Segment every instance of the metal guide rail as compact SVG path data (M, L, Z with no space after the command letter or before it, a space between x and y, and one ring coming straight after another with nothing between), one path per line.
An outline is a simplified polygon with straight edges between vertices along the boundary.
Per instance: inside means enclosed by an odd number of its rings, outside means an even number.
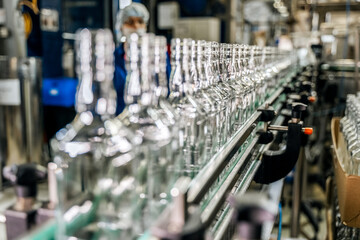
M253 151L254 153L251 158L246 164L245 168L246 172L241 174L239 180L239 184L235 190L231 193L235 195L244 194L248 188L256 172L261 163L260 158L261 153L268 149L269 149L269 145L257 145ZM217 225L218 225L214 232L214 239L217 240L224 239L228 233L232 218L235 210L227 204L224 210L224 216L219 218ZM274 122L274 124L282 124L285 118L279 115ZM279 108L275 110L280 110Z
M234 155L240 147L246 140L256 127L260 116L261 112L257 111L251 116L243 126L231 138L219 151L208 163L191 182L189 188L187 201L191 204L198 204L202 199L210 187L224 169L227 163ZM273 104L274 102L279 96L283 92L283 88L281 87L272 94L270 98L266 102L263 106ZM252 145L247 148L242 158L242 163L251 152L247 149L252 149L254 146Z
M261 154L270 147L267 145L258 144L259 136L253 132L260 124L261 111L256 111L244 124L212 158L207 164L190 183L186 195L186 206L200 206L201 211L200 216L200 220L203 228L208 229L213 229L212 233L215 239L223 239L227 231L233 212L226 200L229 193L238 194L244 194L252 181L261 163ZM285 89L282 86L275 91L259 109L266 108L270 105L276 106L274 110L279 111L281 108L281 101L284 100L280 98ZM274 121L275 125L284 123L284 117L280 115ZM210 189L215 185L217 185L213 194L209 194ZM223 172L227 173L222 181L218 180ZM242 146L243 148L240 152L238 151ZM150 238L144 237L140 239L148 239ZM288 81L283 82L288 84Z
M261 162L260 157L261 153L268 149L270 147L267 145L260 145L256 143L260 137L256 135L246 147L245 151L237 161L235 166L224 182L219 189L220 189L212 199L208 205L203 212L201 218L204 225L208 226L212 221L217 212L221 210L223 204L230 190L235 184L239 180L239 185L233 194L244 194L248 188ZM275 102L281 93L282 89L279 89L276 93L271 100L271 104ZM277 124L282 124L284 120L283 116L279 116L274 123ZM228 219L224 222L227 226L226 222L230 221L232 214L228 213ZM254 124L258 121L256 120L253 124ZM280 110L279 108L275 110Z
M249 186L261 162L259 158L262 152L266 150L265 145L257 144L259 136L254 134L254 130L260 125L259 120L261 115L261 111L256 111L232 137L228 141L211 159L207 164L188 185L186 192L186 206L202 206L200 217L203 228L209 228L211 224L214 224L216 216L219 215L220 210L223 210L223 216L217 224L217 230L215 235L215 239L221 239L231 219L232 211L225 200L229 192L233 189L233 193L245 193ZM45 237L53 240L56 229L56 222L52 220L28 234L25 239L37 239ZM282 105L277 102L284 91L284 87L279 87L268 97L266 101L259 109L273 105ZM228 172L222 181L217 187L216 192L209 196L209 190L224 172ZM283 86L289 82L292 76L291 73L283 79L281 86ZM139 239L151 239L151 233L147 232ZM209 199L204 200L205 195ZM96 207L94 203L92 207ZM243 150L239 151L240 147Z

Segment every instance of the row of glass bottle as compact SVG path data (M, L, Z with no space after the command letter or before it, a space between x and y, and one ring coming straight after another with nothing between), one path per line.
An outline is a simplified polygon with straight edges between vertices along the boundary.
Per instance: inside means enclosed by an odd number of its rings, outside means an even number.
M342 160L347 159L347 161L340 162L344 170L349 174L360 176L360 121L359 123L360 118L360 91L357 95L349 94L346 100L346 106L345 115L340 121L340 126L346 142L347 152L347 157L342 158Z
M147 33L140 37L136 34L129 35L126 45L126 66L128 72L124 97L127 106L121 115L115 117L116 97L112 82L114 69L113 60L114 45L111 32L107 30L92 31L85 29L77 31L76 43L77 74L79 79L76 101L77 114L74 120L63 129L59 131L51 142L54 161L57 165L58 201L57 215L58 223L58 239L63 239L67 236L80 236L87 222L77 221L79 216L85 212L95 210L91 229L96 229L97 235L107 239L131 239L141 234L150 227L171 199L170 188L179 176L194 177L198 172L219 149L242 125L246 120L265 99L267 93L276 88L278 79L290 69L295 59L287 52L279 52L274 48L261 48L253 46L225 44L187 39L172 39L171 44L171 57L170 96L166 76L166 38Z

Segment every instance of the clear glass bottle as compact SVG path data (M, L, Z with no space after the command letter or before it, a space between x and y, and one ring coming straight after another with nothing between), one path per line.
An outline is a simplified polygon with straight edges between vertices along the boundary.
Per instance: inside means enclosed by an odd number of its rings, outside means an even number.
M50 141L53 157L53 161L58 165L60 170L57 172L58 190L58 201L57 218L58 228L57 238L62 239L66 238L65 236L74 234L77 228L81 228L81 225L71 224L71 220L82 213L79 211L75 211L73 206L79 206L88 200L97 203L95 190L100 176L103 163L100 156L100 151L103 137L106 131L105 122L114 117L116 106L116 93L113 87L113 54L114 46L110 30L99 30L91 32L89 29L81 29L76 34L76 69L79 80L76 96L76 108L77 114L74 120L64 128L57 132L54 138Z
M253 111L258 108L260 97L260 81L261 81L258 76L256 70L256 46L249 46L248 49L248 66L249 76L254 85L253 106Z
M269 47L271 63L271 76L272 74L271 82L271 86L274 90L276 88L279 77L278 61L278 57L277 55L278 51L276 47Z
M157 112L164 123L171 131L172 139L172 158L177 165L172 166L176 169L169 171L174 172L177 176L172 179L175 179L182 175L182 171L183 167L181 160L180 160L183 156L184 132L184 124L180 120L180 116L179 114L169 101L168 97L169 91L166 73L167 47L167 42L165 36L155 36L154 43L154 73L153 77L156 85L155 91L154 106Z
M214 98L205 91L204 92L204 88L206 84L204 81L205 66L204 65L204 41L197 40L199 41L191 40L191 47L190 76L194 84L194 97L205 111L209 113L206 120L205 127L206 129L204 133L206 138L205 141L205 153L203 165L206 165L207 161L215 154L218 148L218 137L219 135L217 131L216 119L219 112L219 105Z
M244 45L240 45L239 52L240 52L241 64L241 76L240 81L245 91L246 110L245 111L244 116L245 114L245 119L249 118L252 113L254 108L255 90L255 85L251 77L249 67L249 55L248 46Z
M210 99L213 105L212 114L210 115L211 127L213 131L212 140L212 155L216 153L226 140L227 131L226 124L227 118L226 112L225 103L223 99L223 95L211 86L214 82L214 75L211 71L211 58L211 49L209 49L209 43L202 40L197 42L197 51L196 64L198 72L199 90L197 97L200 99Z
M223 101L226 105L226 117L227 121L226 130L226 136L225 140L229 139L236 130L235 126L236 124L235 118L237 105L236 97L237 95L235 94L236 90L230 83L230 73L231 61L229 53L225 52L227 46L232 46L229 44L223 44L219 45L218 43L212 42L210 46L211 48L211 60L209 60L209 64L211 64L211 73L208 75L212 75L214 79L214 86L224 95Z
M177 38L172 39L171 46L172 51L171 64L172 67L170 79L171 92L169 97L170 101L181 117L180 121L184 123L184 140L183 151L184 155L183 159L184 171L184 175L191 177L197 176L196 175L205 161L205 140L207 115L209 114L195 98L195 83L190 76L190 49L191 39L182 39Z
M237 110L241 113L240 118L241 119L240 123L242 126L246 120L249 116L250 112L251 94L251 86L247 84L243 80L244 69L243 56L243 45L239 45L233 50L237 51L238 52L234 52L234 59L236 62L237 67L237 71L235 73L235 77L232 82L236 88L239 96L241 97L240 100L241 101L240 106L238 106L239 110Z
M340 128L342 132L349 126L351 120L350 118L351 108L353 107L352 105L355 100L355 95L351 94L348 94L347 97L346 102L345 115L340 121Z
M228 50L232 52L230 52L231 60L231 64L229 68L230 75L230 79L229 81L230 85L234 90L234 95L233 93L235 104L235 108L233 111L233 117L234 129L235 131L239 129L243 123L244 121L244 112L246 108L246 101L244 100L245 92L244 86L241 83L241 68L239 51L240 45L236 44L235 44Z
M262 62L262 51L261 47L257 46L254 46L254 64L255 80L257 84L257 90L258 100L257 107L258 107L265 102L266 92L266 90L265 85L266 87L265 81L265 77L263 72L264 70Z
M270 81L270 77L268 72L269 70L268 64L269 66L269 60L267 54L266 47L265 47L261 49L261 62L260 67L261 65L261 70L263 78L263 83L262 88L263 88L262 92L264 93L264 101L266 100L271 91L269 91L268 87L268 82Z
M135 193L136 187L135 174L146 170L137 165L136 161L140 156L140 145L142 141L142 136L130 129L124 126L118 118L105 121L106 132L103 143L102 152L103 172L99 180L96 188L99 196L101 196L96 214L96 224L99 229L97 236L103 239L132 239L138 232L140 227L138 222L137 213L137 209L139 206L139 202Z
M125 126L138 133L142 136L142 143L140 147L140 157L134 161L136 167L135 178L135 193L138 200L138 207L136 211L134 220L137 224L135 231L138 235L150 227L168 203L169 199L168 191L175 175L170 171L174 169L174 159L172 159L172 132L161 117L154 104L157 97L154 91L156 84L154 80L154 44L155 36L152 34L145 34L140 37L136 34L131 34L128 39L127 44L127 62L126 64L128 72L124 97L125 95L126 110L121 114L118 117Z
M360 122L359 118L360 114L360 103L359 92L356 96L351 94L347 96L346 104L345 115L340 121L340 129L344 136L344 140L346 143L347 148L346 155L340 158L341 162L340 163L345 171L349 174L358 175L360 174L359 169L360 165L360 149L359 145L360 141Z

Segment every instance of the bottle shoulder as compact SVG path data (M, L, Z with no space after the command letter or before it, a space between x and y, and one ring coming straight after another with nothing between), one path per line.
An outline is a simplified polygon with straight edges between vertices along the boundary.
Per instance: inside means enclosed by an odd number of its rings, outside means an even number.
M198 99L199 103L206 109L210 112L216 111L217 107L219 104L219 103L216 98L215 98L210 94L203 89L199 89L195 94L196 99Z
M125 126L120 124L114 119L103 120L99 117L95 117L92 121L85 124L81 116L77 115L73 121L64 128L58 131L54 138L52 138L50 142L52 153L55 155L64 154L73 158L80 155L86 154L90 154L95 151L100 150L106 150L107 146L104 146L104 143L112 145L116 145L116 141L121 143L121 147L118 151L123 152L127 152L130 145L138 145L141 143L141 139L128 129L125 129Z
M191 95L186 95L185 97L181 98L178 104L177 105L178 111L184 114L190 114L194 115L195 114L200 116L204 116L205 117L208 113L209 115L209 109L208 109L201 104L201 103L195 96Z
M90 113L80 113L75 116L74 120L58 131L52 139L59 142L71 142L75 141L80 142L88 141L93 138L99 137L105 133L104 125L105 121L104 121L99 117L95 117Z
M141 137L144 144L151 143L159 144L160 145L167 144L171 141L172 137L171 132L168 126L164 122L156 108L150 106L148 107L140 107L137 112L131 112L128 105L126 109L119 117L120 121L128 128L130 129Z

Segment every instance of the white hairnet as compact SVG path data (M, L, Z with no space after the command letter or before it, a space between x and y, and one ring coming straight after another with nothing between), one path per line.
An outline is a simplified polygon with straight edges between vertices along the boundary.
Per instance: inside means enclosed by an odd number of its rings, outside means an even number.
M120 38L122 37L121 28L125 21L130 17L140 17L144 20L145 24L147 24L149 19L149 13L145 6L144 5L140 3L132 2L132 3L123 9L118 12L116 18L115 31L116 37L118 42L120 42Z

